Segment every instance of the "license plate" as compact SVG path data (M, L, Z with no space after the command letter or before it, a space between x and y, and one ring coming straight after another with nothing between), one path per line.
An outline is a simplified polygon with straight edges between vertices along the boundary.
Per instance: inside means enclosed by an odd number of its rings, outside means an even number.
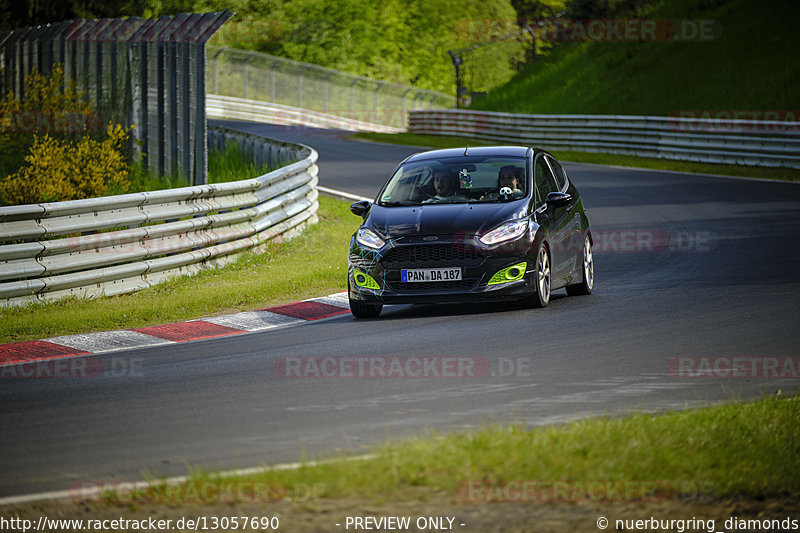
M401 276L402 282L425 282L448 281L458 281L462 279L462 269L459 267L450 267L448 268L418 269L401 269Z

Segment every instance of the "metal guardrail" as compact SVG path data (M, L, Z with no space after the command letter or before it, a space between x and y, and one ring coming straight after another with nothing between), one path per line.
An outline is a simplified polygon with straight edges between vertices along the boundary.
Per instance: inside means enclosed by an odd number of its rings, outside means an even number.
M465 136L495 142L510 142L556 150L568 150L609 153L713 163L800 168L800 126L794 122L643 116L586 115L521 115L504 113L462 110L421 110L410 112L408 131L415 133Z
M258 251L269 239L291 237L316 220L318 205L316 151L308 147L262 138L258 147L253 136L219 128L212 134L212 144L225 138L239 141L256 160L284 162L290 158L297 162L256 178L240 181L63 202L0 207L0 305L21 305L34 301L55 299L67 296L89 297L126 293L149 287L169 278L223 265L244 251Z
M208 118L229 119L234 119L284 125L293 125L352 131L365 131L387 133L395 133L403 131L399 128L360 121L324 113L288 106L234 97L209 94L206 97L206 113Z
M405 129L408 111L416 108L455 107L455 97L439 92L360 76L308 63L301 62L257 52L212 46L208 46L207 89L209 93L259 101L313 111L362 122Z

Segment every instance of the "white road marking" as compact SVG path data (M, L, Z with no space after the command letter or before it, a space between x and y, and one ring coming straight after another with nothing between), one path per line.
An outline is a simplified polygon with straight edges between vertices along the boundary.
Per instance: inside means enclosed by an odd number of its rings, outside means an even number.
M115 350L171 343L169 341L134 331L124 330L116 330L83 334L62 336L44 339L48 342L92 353L111 351Z

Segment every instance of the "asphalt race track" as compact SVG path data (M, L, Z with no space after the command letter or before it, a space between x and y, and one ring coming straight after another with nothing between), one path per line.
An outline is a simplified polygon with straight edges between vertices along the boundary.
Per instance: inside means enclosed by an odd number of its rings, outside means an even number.
M800 280L800 185L567 163L566 168L582 194L594 229L596 286L591 297L569 297L560 289L545 310L492 306L386 306L381 319L356 321L349 315L284 329L96 356L120 375L91 379L0 379L0 497L67 488L79 482L137 480L145 473L156 476L186 474L186 466L224 468L296 461L304 450L312 458L340 452L363 453L365 445L431 427L465 429L491 421L517 420L536 426L589 415L670 409L796 389L800 382L782 365L800 355ZM240 123L240 128L310 145L319 151L320 185L373 197L398 162L415 149L347 140L334 132ZM278 370L291 357L344 357L422 358L454 357L482 371L437 378L284 378ZM712 376L694 377L676 372L700 361L717 365ZM757 369L738 378L724 372L734 363ZM763 361L770 361L772 373L763 369ZM345 253L347 243L333 243Z

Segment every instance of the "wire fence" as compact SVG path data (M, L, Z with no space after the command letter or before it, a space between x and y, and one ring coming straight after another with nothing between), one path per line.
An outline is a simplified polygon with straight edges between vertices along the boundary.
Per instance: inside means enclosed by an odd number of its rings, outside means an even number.
M266 102L316 111L351 120L406 129L408 111L419 109L448 108L455 106L455 97L439 92L363 77L331 69L256 52L208 46L207 90L213 94Z
M206 158L205 73L206 61L205 42L233 15L229 10L218 13L185 14L155 19L120 19L74 20L0 33L0 91L3 96L12 90L18 99L25 99L25 79L33 70L48 75L57 64L63 65L65 80L73 80L106 123L110 120L125 126L134 126L132 149L135 155L141 155L144 166L157 175L180 175L189 185L206 183Z

